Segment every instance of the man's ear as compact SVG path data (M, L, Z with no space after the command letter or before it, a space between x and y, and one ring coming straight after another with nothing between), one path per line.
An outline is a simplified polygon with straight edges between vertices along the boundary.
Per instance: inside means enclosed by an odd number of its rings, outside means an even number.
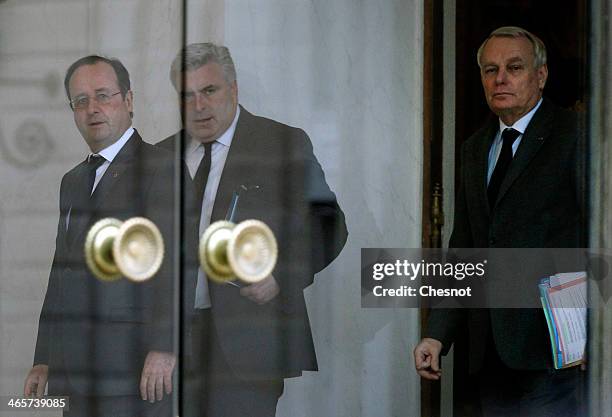
M545 64L541 66L536 70L537 73L538 83L539 89L542 91L544 88L547 80L548 74L548 72L547 65Z
M131 90L128 90L126 93L124 100L130 113L133 112L133 94Z

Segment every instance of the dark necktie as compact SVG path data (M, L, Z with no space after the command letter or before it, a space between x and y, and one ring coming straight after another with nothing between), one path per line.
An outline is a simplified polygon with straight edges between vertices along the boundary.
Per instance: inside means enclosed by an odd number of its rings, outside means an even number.
M103 157L98 155L89 155L86 161L82 168L81 177L82 182L78 189L74 191L74 196L70 214L70 220L68 230L68 240L71 244L75 238L79 235L82 228L86 226L88 221L91 216L92 207L91 202L91 195L96 176L96 170L107 160Z
M215 142L204 143L205 152L194 177L193 182L195 190L195 199L197 206L201 208L204 194L210 170L211 166L211 162L212 144Z
M87 172L88 176L87 189L89 191L89 195L91 198L94 182L95 182L96 174L97 169L107 160L99 155L93 154L88 156L87 163Z
M489 207L494 207L501 185L505 177L513 158L512 145L521 133L513 128L506 128L502 133L503 145L488 186L488 191Z

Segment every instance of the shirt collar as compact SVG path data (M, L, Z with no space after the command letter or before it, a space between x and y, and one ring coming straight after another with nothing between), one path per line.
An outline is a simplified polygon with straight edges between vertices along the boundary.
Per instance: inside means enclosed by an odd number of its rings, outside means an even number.
M508 126L503 123L501 119L499 119L500 131L503 132L507 128L512 128L518 131L523 135L533 116L540 106L543 100L541 97L535 107L522 117L511 126Z
M231 145L236 128L238 120L240 113L240 106L237 106L236 113L234 118L231 124L228 128L216 141L216 142L228 147ZM200 142L190 137L190 138L185 151L187 155L193 153L202 144Z
M107 161L112 162L117 155L134 133L134 129L131 125L115 143L111 145L99 152L97 154L105 158Z

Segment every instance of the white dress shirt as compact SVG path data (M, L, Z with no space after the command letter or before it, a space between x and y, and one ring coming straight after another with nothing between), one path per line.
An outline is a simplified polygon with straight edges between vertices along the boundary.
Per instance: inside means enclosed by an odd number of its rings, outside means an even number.
M98 184L106 171L117 155L125 145L131 137L134 132L134 128L130 126L120 138L113 144L104 149L96 154L91 154L87 156L98 155L104 157L105 161L98 167L96 171L96 175L93 187L91 191L92 195Z
M94 155L102 156L105 160L97 169L93 186L90 195L94 192L98 184L106 171L114 159L134 133L134 129L131 125L116 142L96 154L91 153L87 155L87 159ZM66 215L66 230L68 230L70 221L71 207Z
M229 128L224 132L220 138L213 142L211 150L211 165L202 204L199 227L200 238L206 229L210 224L211 217L216 195L223 170L235 131L240 111L238 107L234 118ZM205 152L204 145L198 141L191 138L186 145L185 154L185 160L192 180L196 173ZM195 300L195 308L202 309L211 307L211 302L207 279L204 272L199 267L197 280Z
M488 169L487 184L489 183L503 145L502 132L507 128L513 128L521 133L513 143L512 148L512 154L514 156L522 140L525 131L533 116L542 103L542 99L541 97L536 106L512 125L513 126L506 126L500 118L499 121L500 128L490 148L488 160Z

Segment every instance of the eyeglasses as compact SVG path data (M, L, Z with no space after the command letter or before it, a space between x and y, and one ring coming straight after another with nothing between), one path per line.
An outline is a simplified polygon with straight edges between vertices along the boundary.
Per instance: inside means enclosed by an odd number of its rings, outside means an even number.
M73 110L82 110L88 108L90 101L91 97L83 95L85 96L79 96L70 101L71 106ZM97 104L104 105L109 103L113 97L121 93L121 91L114 93L100 92L96 93L93 99Z

